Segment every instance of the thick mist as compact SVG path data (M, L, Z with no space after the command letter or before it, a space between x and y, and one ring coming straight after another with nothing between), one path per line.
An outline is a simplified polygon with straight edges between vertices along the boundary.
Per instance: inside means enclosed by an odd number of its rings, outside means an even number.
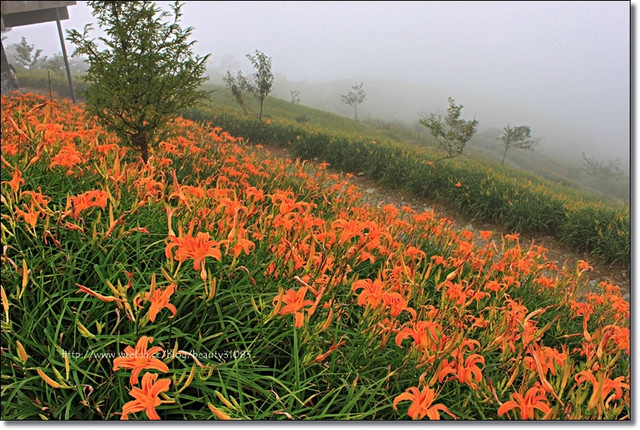
M349 116L351 111L339 98L355 83L363 82L368 97L358 110L360 119L380 119L415 124L419 118L446 109L448 96L463 106L463 118L479 120L479 130L510 125L530 125L534 137L541 138L539 149L581 163L581 153L604 160L620 159L622 169L629 169L630 149L630 22L633 5L627 1L526 2L196 2L186 1L181 25L193 27L194 49L199 54L212 53L209 68L215 81L226 71L252 71L244 55L260 50L271 57L275 78L273 95L288 100L290 90L298 89L301 104ZM47 56L61 51L54 22L14 28L3 34L5 48L24 37ZM63 29L80 29L93 20L90 8L82 1L68 8L70 19L63 21ZM167 9L168 2L158 2L159 6ZM66 41L69 53L75 49Z

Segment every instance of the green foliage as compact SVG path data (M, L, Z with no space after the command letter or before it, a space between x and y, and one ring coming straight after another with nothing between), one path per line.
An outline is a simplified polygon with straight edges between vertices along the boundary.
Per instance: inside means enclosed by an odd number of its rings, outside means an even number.
M171 6L173 13L162 11L151 1L134 2L92 1L87 3L92 8L98 24L107 34L99 40L107 47L102 51L95 40L88 37L93 26L86 25L82 35L76 30L68 31L68 38L77 48L73 55L85 54L91 67L83 79L91 84L86 93L87 112L96 117L109 130L115 132L124 144L139 150L143 160L147 162L149 155L149 146L157 144L171 133L170 120L179 110L193 105L207 97L208 93L198 88L209 78L203 77L209 55L202 57L192 54L193 41L188 41L193 28L182 29L179 24L182 5L177 1Z
M31 71L36 68L39 62L43 62L46 60L46 56L40 60L40 56L42 52L42 49L37 49L34 54L35 45L29 45L27 42L25 37L23 36L20 43L13 44L13 47L16 53L16 58L14 59L18 64L20 66Z
M359 84L355 84L351 87L353 91L349 91L346 95L341 95L342 102L354 108L354 118L356 122L358 121L357 112L358 106L363 103L366 99L366 93L363 89L363 84L362 82Z
M225 83L230 89L236 101L246 114L250 114L262 121L263 111L263 107L265 99L271 91L274 77L271 71L271 58L256 49L255 55L247 54L247 57L252 64L255 71L251 80L242 75L241 71L237 71L237 76L233 77L229 71L224 79ZM257 101L259 105L258 113L254 113L245 99L245 93L252 95Z
M475 132L478 124L478 120L468 121L460 119L462 109L464 105L456 105L452 98L448 98L449 104L446 118L439 114L431 114L429 117L420 119L419 123L426 127L431 133L439 144L439 148L446 154L438 158L436 162L445 159L457 157L462 153L466 144Z
M531 138L531 131L530 127L525 125L513 127L513 128L509 125L503 129L503 133L499 138L504 149L502 163L504 166L504 161L508 150L513 149L518 149L533 150L533 147L537 142Z
M582 156L584 163L577 173L576 171L576 176L582 177L582 181L594 189L599 190L607 195L614 196L629 201L630 193L629 182L629 177L620 167L620 160L609 160L606 162L597 160L591 157L587 157L583 152Z
M561 241L577 248L587 251L605 261L614 261L619 262L628 267L630 263L630 221L628 212L621 212L602 204L589 205L582 202L566 205L565 210L567 214L566 220L561 227L559 236Z
M592 157L588 157L582 152L582 157L584 161L583 168L587 175L596 177L603 180L620 181L627 179L626 176L619 166L619 160L609 160L606 164L602 161L599 161Z
M19 81L22 88L36 89L48 91L50 90L54 93L61 97L71 99L71 95L68 82L64 76L65 75L50 75L47 71L35 69L32 73L26 73L26 71L20 70L17 71ZM76 93L85 93L88 86L82 79L81 77L75 76L73 78L73 83Z
M44 64L44 68L48 69L56 73L60 73L60 74L64 73L65 69L64 57L60 54L56 54L47 60Z

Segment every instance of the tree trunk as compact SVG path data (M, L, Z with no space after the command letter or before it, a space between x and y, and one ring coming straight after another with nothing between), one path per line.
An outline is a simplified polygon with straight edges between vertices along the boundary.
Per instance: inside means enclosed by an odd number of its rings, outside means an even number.
M503 154L502 165L504 165L504 163L506 156L507 151L509 147L507 146L505 146L505 149Z
M144 163L147 164L149 156L149 147L147 138L142 134L137 134L132 137L133 146L139 150Z
M148 144L145 142L140 148L141 152L141 155L144 163L147 164L149 155L148 152Z

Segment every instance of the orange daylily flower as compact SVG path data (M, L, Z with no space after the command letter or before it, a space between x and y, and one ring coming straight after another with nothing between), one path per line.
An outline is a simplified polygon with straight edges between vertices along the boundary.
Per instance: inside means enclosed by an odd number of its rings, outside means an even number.
M9 181L2 181L10 186L14 193L17 192L20 186L25 184L25 180L22 177L21 171L20 170L16 168L13 173L12 175L12 179Z
M426 358L430 360L433 358L430 354L434 350L438 350L444 341L441 324L431 321L414 321L410 323L412 327L406 326L399 330L395 340L397 345L401 348L402 342L405 338L410 337L413 339L414 345L417 349L427 354Z
M137 384L139 373L143 370L154 369L163 372L168 372L169 370L167 365L157 358L154 357L155 354L160 353L164 354L164 350L158 346L147 349L147 344L153 341L153 337L142 336L136 344L135 351L130 345L125 348L123 357L114 358L114 365L113 370L116 371L122 368L128 368L132 369L132 373L130 377L131 386Z
M194 260L193 266L195 271L200 271L201 278L206 279L206 275L204 261L206 257L211 257L219 261L222 257L218 241L211 239L209 234L205 232L200 232L194 237L189 234L178 237L170 234L167 239L165 254L167 258L173 259L182 262L190 258ZM173 248L176 248L174 255Z
M384 293L382 297L383 303L389 308L391 317L397 317L403 311L407 311L415 320L417 313L413 308L409 307L406 299L400 294L396 292L392 292L388 293Z
M493 233L492 231L480 231L480 235L483 240L487 241L492 238Z
M96 145L94 148L95 151L104 155L112 151L116 151L121 148L118 144L112 143L106 143L108 144Z
M498 292L505 285L495 280L489 280L484 286L485 289L494 292Z
M355 281L351 289L355 292L360 289L362 289L358 296L358 306L370 305L372 308L376 308L382 302L385 291L383 282L379 278L373 281L370 279L364 279Z
M601 413L603 406L606 407L610 402L621 398L623 394L622 388L629 389L629 385L624 383L625 377L621 375L612 381L604 371L599 371L597 378L591 370L585 370L575 375L575 382L579 385L585 382L590 382L593 387L593 391L587 407L590 409L597 409ZM609 395L610 394L613 390L613 394Z
M508 234L504 235L504 238L511 241L515 241L519 240L520 233L514 233L512 234Z
M427 386L421 391L416 387L410 387L394 399L393 406L397 411L397 404L402 401L408 400L413 402L408 411L408 415L414 420L419 420L426 416L431 420L440 420L440 411L443 411L455 419L458 418L453 414L452 414L446 406L440 403L433 405L436 395L435 391Z
M300 204L298 203L287 194L289 193L281 192L270 196L274 205L279 205L279 214L285 215L291 212L300 207Z
M463 383L474 389L478 389L476 383L482 381L482 370L479 366L480 363L484 368L485 358L478 354L471 354L465 359L462 352L460 352L455 355L455 359L450 362L446 359L443 362L443 367L439 375L439 381L442 382L448 374L452 374L456 375L453 378L458 380L459 383Z
M611 339L616 350L620 350L625 351L628 356L630 353L630 343L631 339L630 334L630 329L623 327L619 327L615 325L610 325L605 328L608 332Z
M171 298L171 294L175 291L175 284L172 284L163 290L158 289L153 292L153 295L148 299L151 303L151 307L149 309L149 320L154 323L156 316L162 309L167 308L173 314L172 319L178 311L175 306L168 302Z
M50 200L50 198L46 195L42 194L41 192L37 192L28 190L22 192L23 195L31 196L30 197L34 203L35 202L38 206L43 207L47 206Z
M598 286L608 294L612 294L616 295L621 293L621 288L618 286L613 284L612 281L602 281L598 283Z
M544 288L549 289L553 288L555 286L555 282L553 279L549 278L544 275L542 275L537 278L534 279L534 282Z
M289 313L295 315L295 327L298 328L302 327L304 320L304 315L302 308L306 306L313 306L314 302L311 300L305 300L305 297L308 287L301 287L297 292L293 289L289 289L282 295L275 298L273 302L274 306L276 306L283 301L287 305L280 309L280 315L284 315Z
M27 224L33 228L36 226L37 220L40 215L40 211L34 211L33 203L30 208L26 208L28 212L22 210L17 207L16 206L14 210L17 216L21 217Z
M71 175L73 172L73 167L83 161L82 157L80 153L76 148L74 144L70 143L61 148L59 152L53 157L49 167L52 168L51 169L57 165L64 167L68 167L67 175Z
M446 267L448 263L447 259L439 255L435 255L431 257L431 258L435 265L441 265L444 267Z
M466 303L467 299L467 291L461 283L454 283L447 281L443 284L447 287L445 291L447 296L449 300L453 302L460 307L464 307Z
M513 409L519 409L521 419L524 420L535 419L535 408L546 414L551 410L546 397L545 390L538 385L536 385L527 391L524 396L519 393L514 393L511 400L503 403L498 410L498 415L500 416Z
M586 261L584 260L579 260L577 264L578 270L581 271L592 271L593 269L593 267L589 265L590 264Z
M338 243L342 244L348 241L357 236L360 238L361 243L364 239L363 229L367 226L365 223L355 220L350 220L338 219L332 223L332 227L336 230L342 230Z
M540 364L540 368L542 372L542 376L546 375L549 370L555 377L557 367L562 367L564 363L568 358L568 354L566 350L566 346L563 345L561 352L554 348L543 346L536 350L532 348L529 349L531 356L525 356L524 361L526 366L535 371L537 367L535 360L537 359Z
M11 156L15 156L18 152L19 147L18 144L14 143L3 143L3 145L2 152L6 154Z
M255 248L255 243L243 237L238 237L233 241L227 241L227 252L231 254L235 258L239 257L243 251L248 256ZM230 245L233 244L233 246Z
M147 298L151 303L149 310L149 320L154 323L156 315L163 309L166 308L172 313L172 317L176 315L177 311L176 307L172 304L169 301L171 297L175 290L175 284L171 284L171 285L163 290L159 289L155 289L152 294L147 293Z
M159 398L159 394L168 390L171 383L171 379L163 379L157 380L158 374L147 373L142 377L141 388L133 387L128 393L136 399L126 403L123 407L121 419L128 420L128 414L144 411L149 419L154 420L161 420L155 409L155 407L163 403Z
M74 208L73 218L77 220L81 212L91 207L99 207L104 210L107 203L108 193L102 190L91 190L93 191L88 191L79 195L69 197L69 201Z

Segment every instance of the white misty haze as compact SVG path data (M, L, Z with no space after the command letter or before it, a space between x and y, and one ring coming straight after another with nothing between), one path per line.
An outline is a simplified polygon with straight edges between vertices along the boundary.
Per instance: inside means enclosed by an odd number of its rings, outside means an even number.
M194 27L195 51L199 54L212 53L210 65L214 69L252 71L244 55L260 50L272 58L274 74L292 81L328 82L332 81L363 82L369 97L359 109L360 117L401 119L414 124L421 116L446 109L448 95L464 106L463 117L479 119L479 129L525 124L530 125L534 136L543 138L541 148L581 161L581 153L609 160L619 158L626 171L630 155L631 14L635 6L628 1L514 2L200 2L186 1L181 25ZM5 34L4 47L19 42L22 36L49 56L60 51L55 22L15 28ZM62 22L64 29L79 29L94 20L87 4L80 2L68 8L70 19ZM156 2L167 10L168 2ZM301 92L302 104L310 104ZM66 42L68 53L75 48ZM374 88L379 83L384 83L384 88Z

